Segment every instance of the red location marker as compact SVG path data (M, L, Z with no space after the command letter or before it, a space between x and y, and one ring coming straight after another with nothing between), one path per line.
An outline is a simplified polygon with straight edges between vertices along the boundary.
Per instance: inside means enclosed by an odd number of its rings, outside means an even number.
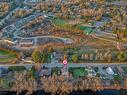
M67 63L67 60L63 60L63 64L66 65L67 65L68 61Z

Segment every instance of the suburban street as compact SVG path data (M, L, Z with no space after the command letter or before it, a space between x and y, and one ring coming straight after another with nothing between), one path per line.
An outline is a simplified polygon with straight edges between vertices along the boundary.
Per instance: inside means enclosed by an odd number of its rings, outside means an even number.
M70 63L66 66L71 67L89 67L90 66L94 67L98 67L102 66L100 67L106 66L104 67L108 67L112 66L110 67L115 66L124 66L122 67L127 66L127 63L111 63L113 64L105 63L93 63L95 64L91 63L79 63L81 64L77 63ZM44 66L51 68L49 67L63 67L64 66L63 63L56 63L52 62L54 63L46 63L42 64L42 68ZM4 67L17 66L27 66L25 67L30 66L34 66L35 64L36 63L32 64L33 63L29 64L0 64L0 67Z

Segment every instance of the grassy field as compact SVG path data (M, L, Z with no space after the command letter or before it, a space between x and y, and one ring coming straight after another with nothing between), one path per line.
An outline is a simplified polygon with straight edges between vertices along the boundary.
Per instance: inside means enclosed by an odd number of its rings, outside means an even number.
M77 25L73 27L80 29L82 32L83 30L85 34L91 34L91 33L96 31L92 28L84 26L78 25ZM64 26L71 25L67 23L68 22L63 19L54 19L53 22L55 25Z
M79 25L76 26L81 30L84 31L85 34L90 34L96 31L94 30L96 29L88 27Z
M55 25L67 25L67 22L65 20L61 19L54 19L53 22Z
M69 68L69 72L73 74L72 75L73 77L77 77L86 76L88 73L86 69L81 67L79 68Z
M7 55L9 53L7 51L1 50L0 51L0 55Z
M17 56L14 54L8 51L0 49L0 63L4 63L13 61Z

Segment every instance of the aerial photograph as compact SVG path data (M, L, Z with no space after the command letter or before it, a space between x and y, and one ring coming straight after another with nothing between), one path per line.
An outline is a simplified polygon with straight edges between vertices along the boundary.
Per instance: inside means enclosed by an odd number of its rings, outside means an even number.
M0 0L0 95L127 95L127 0Z

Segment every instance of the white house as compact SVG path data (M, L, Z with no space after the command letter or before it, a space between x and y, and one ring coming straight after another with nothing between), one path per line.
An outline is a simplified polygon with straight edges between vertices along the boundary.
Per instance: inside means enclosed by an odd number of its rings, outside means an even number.
M106 72L110 75L114 75L114 73L111 67L107 67L109 68L106 68Z

